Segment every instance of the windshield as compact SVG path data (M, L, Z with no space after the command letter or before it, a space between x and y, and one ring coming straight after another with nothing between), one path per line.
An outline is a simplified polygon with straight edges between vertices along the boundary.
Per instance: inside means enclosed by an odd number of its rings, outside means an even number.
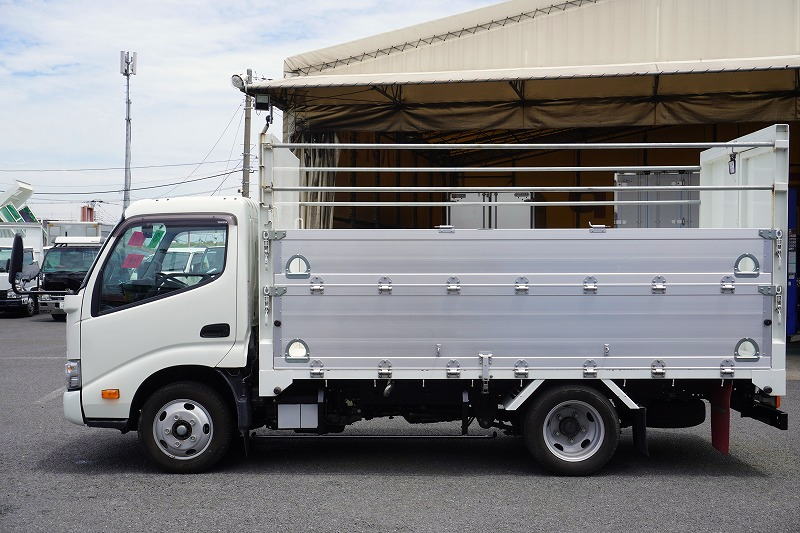
M9 263L11 255L11 247L2 247L0 250L0 273L4 273L8 272ZM29 265L33 263L33 253L31 249L25 249L23 252L23 265Z
M92 264L99 251L99 247L76 247L74 248L64 247L53 248L48 251L43 263L42 272L46 273L51 272L87 272Z

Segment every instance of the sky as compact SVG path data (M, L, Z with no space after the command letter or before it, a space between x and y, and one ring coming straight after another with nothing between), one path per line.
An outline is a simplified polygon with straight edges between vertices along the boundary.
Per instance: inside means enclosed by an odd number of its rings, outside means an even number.
M104 222L117 222L121 212L122 192L108 192L122 188L124 177L125 112L124 79L118 68L121 49L138 52L138 73L131 77L132 123L132 187L150 187L227 172L241 165L243 95L230 85L230 76L252 67L257 77L281 78L286 57L496 3L491 0L409 0L385 3L379 0L306 0L302 2L225 0L93 1L86 0L0 1L0 191L8 189L17 179L32 184L36 192L30 204L39 218L78 219L80 203L98 199L97 216ZM194 194L237 194L241 171L227 176L173 186L131 191L131 199ZM252 120L252 141L265 124L261 113ZM99 171L38 171L56 169L89 169L112 168ZM280 135L280 115L270 130ZM136 168L156 165L182 165L156 168Z

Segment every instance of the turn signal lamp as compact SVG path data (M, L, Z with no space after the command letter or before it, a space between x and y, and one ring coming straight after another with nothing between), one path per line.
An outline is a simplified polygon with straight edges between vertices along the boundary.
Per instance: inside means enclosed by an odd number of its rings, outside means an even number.
M104 389L101 391L101 395L102 399L119 399L120 397L120 393L119 389Z

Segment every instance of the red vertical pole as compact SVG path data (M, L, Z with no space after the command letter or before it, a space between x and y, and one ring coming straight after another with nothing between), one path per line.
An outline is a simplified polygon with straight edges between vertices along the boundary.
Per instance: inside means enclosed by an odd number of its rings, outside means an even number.
M710 397L711 411L711 423L712 443L713 447L722 453L728 455L730 447L730 402L732 390L732 381L724 381L721 386L712 385Z

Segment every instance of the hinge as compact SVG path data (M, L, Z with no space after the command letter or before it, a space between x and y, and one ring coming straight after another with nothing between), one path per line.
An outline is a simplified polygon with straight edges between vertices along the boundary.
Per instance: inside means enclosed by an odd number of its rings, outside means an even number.
M388 360L381 360L378 365L378 378L385 379L391 378L392 374L392 363Z
M666 279L662 276L657 276L652 279L651 285L651 292L654 294L666 294Z
M528 378L529 375L528 364L525 360L518 360L514 366L514 377L516 378L523 379Z
M591 294L597 293L598 286L597 285L597 280L594 276L589 276L584 279L583 284L583 289L584 293Z
M391 294L392 290L392 280L388 277L381 277L378 281L378 290L379 294L385 294L383 293Z
M313 294L317 293L321 295L324 291L324 282L322 278L315 276L310 279L310 293Z
M590 222L589 221L590 233L605 233L607 228L604 224L595 225Z
M271 287L267 286L264 289L264 295L267 296L277 297L285 295L287 290L286 287L276 286Z
M459 293L461 289L461 283L459 278L455 277L449 277L446 283L446 289L448 294L455 293Z
M310 378L324 378L324 364L319 360L313 360L310 364Z
M665 377L666 371L666 363L662 360L655 360L651 365L651 377L656 378L661 378Z
M489 382L492 377L490 373L490 368L492 356L494 354L488 353L479 353L479 356L481 364L481 372L482 392L486 395L489 391Z
M457 360L449 360L446 366L446 374L447 378L459 378L461 373L460 365Z
M286 231L264 231L264 240L280 240L286 237Z
M729 378L734 377L735 371L735 363L731 360L727 359L722 361L720 365L720 374L722 378L730 377Z
M525 277L520 277L515 280L515 286L514 286L516 294L527 294L529 291L529 280Z
M724 276L720 282L720 289L721 293L733 294L735 291L735 279L731 276Z
M774 296L781 292L782 292L782 287L778 286L766 285L758 285L758 292L763 295L770 296Z
M769 240L775 240L779 239L782 235L782 231L777 229L761 229L758 233L760 237Z
M455 229L453 225L439 225L434 227L439 230L439 233L454 233Z
M597 378L597 365L595 361L591 360L586 360L583 365L583 378Z

